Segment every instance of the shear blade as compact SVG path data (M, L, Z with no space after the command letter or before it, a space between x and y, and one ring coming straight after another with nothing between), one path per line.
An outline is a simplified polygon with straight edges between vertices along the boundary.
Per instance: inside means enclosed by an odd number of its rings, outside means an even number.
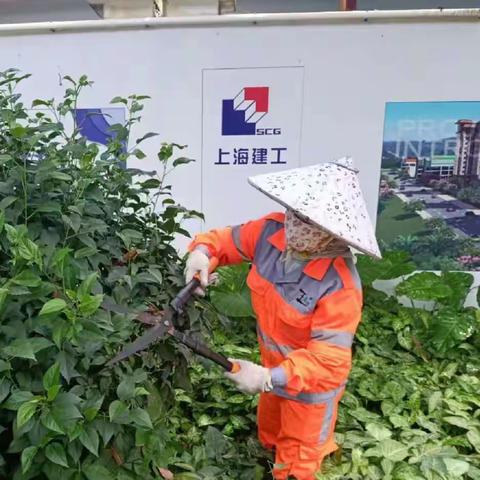
M128 357L146 349L149 346L167 333L169 326L168 324L162 324L155 326L151 328L144 334L138 338L133 342L129 344L117 355L111 360L107 364L109 367Z

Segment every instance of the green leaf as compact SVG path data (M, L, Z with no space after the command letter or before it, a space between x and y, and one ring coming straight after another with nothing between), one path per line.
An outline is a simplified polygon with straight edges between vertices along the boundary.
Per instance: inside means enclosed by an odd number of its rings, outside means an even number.
M0 403L4 401L7 396L9 395L12 384L11 383L7 378L4 377L0 379Z
M480 431L477 429L472 429L468 431L466 435L468 440L478 453L480 453Z
M40 213L61 213L61 207L59 203L55 202L51 201L53 202L45 202L37 206L35 210Z
M453 295L452 289L447 285L446 285L441 277L431 272L420 272L409 277L398 285L395 290L398 295L404 295L414 300L435 301L447 298Z
M84 247L75 251L74 256L77 259L79 259L96 255L99 251L95 248L89 247Z
M117 388L117 395L119 399L123 401L132 399L135 395L135 380L131 377L127 377L121 381Z
M463 306L474 280L472 273L458 272L443 272L442 277L443 281L448 285L451 290L451 295L446 300L450 306L459 308Z
M31 466L35 456L39 448L35 446L31 446L26 448L22 451L21 458L22 473L24 474L27 473Z
M28 402L21 405L17 412L17 427L20 428L28 422L33 416L37 410L40 399L35 397Z
M42 282L40 277L29 270L24 270L19 274L15 276L12 280L13 283L24 286L29 287L36 287L40 286Z
M96 417L102 405L104 400L104 396L103 395L99 396L96 396L89 399L84 403L83 408L83 413L86 419L90 422Z
M208 458L215 461L220 462L228 446L228 441L226 437L217 429L213 427L209 426L207 429L205 436L205 452Z
M47 389L47 400L50 402L54 400L57 396L61 389L61 385L55 385Z
M380 442L391 437L392 436L392 432L388 429L381 425L373 423L369 423L365 427L369 434L376 440Z
M30 339L18 339L12 341L9 345L3 348L3 352L8 356L33 360L37 360L36 359L33 347L29 340Z
M64 172L54 171L50 173L50 178L65 181L71 181L72 179L72 177Z
M121 103L125 105L129 104L128 103L127 99L124 98L119 96L116 96L109 102L113 104L116 103Z
M143 409L139 408L135 408L137 409L133 409L130 413L130 418L134 423L136 425L139 427L143 428L152 429L153 425L149 416L148 412Z
M143 187L141 188L150 189L158 188L161 184L161 182L157 179L149 179L139 184Z
M82 468L82 471L88 480L115 480L115 478L105 466L95 464L91 464Z
M98 434L94 428L90 424L82 432L79 437L79 439L83 446L89 450L93 454L98 457L99 438Z
M133 152L133 153L137 159L144 159L146 157L145 153L141 150L139 149L135 149Z
M98 295L93 296L89 295L82 298L79 306L79 310L82 314L86 316L90 316L94 314L98 310L102 303L103 299L103 294Z
M68 456L72 459L74 464L78 464L84 450L82 445L79 441L75 440L74 441L70 441L67 448Z
M9 293L9 289L5 288L0 288L0 308L3 307L4 304L7 297Z
M48 101L40 99L34 99L32 103L32 108L35 107L40 106L51 107L52 103L52 100Z
M2 406L2 408L13 410L18 410L19 407L26 402L30 401L34 396L31 392L27 391L22 391L18 390L13 392L7 400Z
M445 416L444 418L443 416L443 421L456 426L463 429L468 430L471 428L471 422L468 420L462 417L458 416Z
M20 240L18 247L18 254L24 259L28 261L33 262L40 266L42 265L42 261L39 249L37 245L29 239L24 238Z
M450 476L449 478L460 478L466 473L467 473L470 467L469 463L463 460L458 459L454 458L450 458L446 457L448 458L443 458L447 471Z
M60 312L64 310L65 309L67 305L65 301L65 300L59 298L55 298L51 300L50 300L44 304L39 314L40 315L47 315Z
M158 136L158 133L150 132L144 135L140 138L136 140L136 143L137 145L147 139L150 138L157 136Z
M375 447L368 449L364 452L365 457L374 457L385 458L393 462L398 462L403 460L409 455L408 447L398 441L387 438Z
M134 397L139 396L146 396L150 395L150 392L143 387L136 387L134 393Z
M198 418L196 422L198 426L202 427L203 426L211 425L215 423L215 421L213 418L206 414L201 414Z
M117 427L113 424L109 422L100 420L100 421L96 420L96 426L98 431L101 436L102 437L104 446L107 446L108 443L115 433L115 428Z
M54 386L58 385L60 382L60 366L58 362L55 362L45 373L43 377L43 386L45 390L47 390Z
M57 359L59 363L62 376L69 384L72 379L80 374L75 370L75 366L78 359L72 355L65 351L61 351L58 355Z
M188 158L184 157L179 157L172 162L173 167L177 167L177 166L194 162L196 161L193 159Z
M53 412L49 412L46 416L42 417L41 421L44 426L51 431L63 434L65 433L65 430L54 417L52 413Z
M15 202L16 202L18 198L14 196L7 196L0 201L0 210L4 210L10 206Z
M21 125L19 124L15 124L13 125L15 126L11 127L10 132L13 137L18 139L22 138L27 135L27 129Z
M13 340L9 345L3 348L4 353L9 356L19 358L25 358L31 360L36 360L35 355L39 351L49 347L53 344L45 338L39 337L34 337L32 338L21 338L17 340Z
M119 400L115 400L110 404L109 409L109 417L111 422L118 423L129 423L128 413L128 409L126 405Z
M97 272L93 272L82 282L78 290L78 297L81 298L85 296L90 294L93 287L98 277L98 273Z
M430 396L428 400L428 410L429 414L433 413L441 403L442 399L442 393L439 391L434 391Z
M466 310L459 313L457 309L450 307L444 307L434 312L431 323L426 334L429 341L438 352L447 352L472 336L475 331L476 319L475 312L471 310Z
M34 354L35 353L37 353L53 345L53 343L45 338L41 337L32 337L30 338L29 339L30 345L32 346Z
M414 263L410 261L410 255L405 252L385 252L382 260L376 260L366 255L357 255L357 263L356 265L363 283L365 286L370 285L376 280L380 280L393 279L413 273L417 269Z
M63 446L59 442L55 442L48 445L45 450L45 456L52 462L59 465L65 467L69 467L68 463L65 450Z
M214 307L223 315L234 317L252 317L254 314L251 304L250 293L246 287L238 292L234 292L212 291L210 295L211 301Z

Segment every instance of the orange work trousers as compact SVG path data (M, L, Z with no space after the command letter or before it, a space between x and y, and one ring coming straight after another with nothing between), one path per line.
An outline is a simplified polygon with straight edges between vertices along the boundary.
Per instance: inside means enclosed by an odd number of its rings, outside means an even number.
M258 410L258 433L261 444L268 449L275 449L275 466L272 474L276 480L285 480L292 478L299 480L314 480L316 474L320 469L323 458L337 449L333 436L337 413L337 403L344 391L340 391L335 403L335 408L330 423L327 440L323 444L319 443L320 433L325 422L326 404L305 404L294 400L290 400L271 393L264 393L260 395Z

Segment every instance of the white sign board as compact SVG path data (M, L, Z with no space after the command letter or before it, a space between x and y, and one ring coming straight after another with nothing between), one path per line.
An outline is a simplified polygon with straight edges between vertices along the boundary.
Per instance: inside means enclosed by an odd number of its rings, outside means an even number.
M303 67L281 67L277 68L255 68L203 70L202 157L202 210L212 212L208 220L213 225L234 224L245 220L243 211L248 210L252 216L259 216L265 213L263 202L258 203L258 194L247 182L248 176L300 166L300 145L302 121L303 91Z

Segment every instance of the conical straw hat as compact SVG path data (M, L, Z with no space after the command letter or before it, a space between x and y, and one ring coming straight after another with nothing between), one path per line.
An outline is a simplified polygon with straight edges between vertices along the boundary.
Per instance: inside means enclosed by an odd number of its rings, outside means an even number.
M350 157L344 157L336 161L274 173L263 174L249 178L249 183L262 192L285 207L293 210L300 216L347 243L354 248L373 257L382 258L377 242L373 226L368 214L365 202L360 186L356 170Z

